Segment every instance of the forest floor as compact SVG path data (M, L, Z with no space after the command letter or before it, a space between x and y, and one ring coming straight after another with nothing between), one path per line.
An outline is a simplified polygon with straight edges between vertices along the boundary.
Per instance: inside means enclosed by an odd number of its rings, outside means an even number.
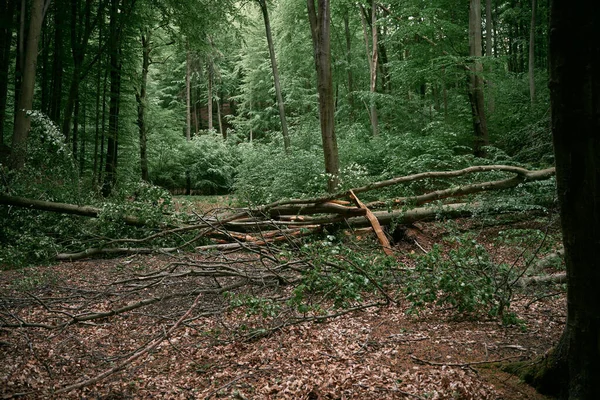
M3 322L33 324L41 326L0 328L0 397L71 399L205 399L213 398L258 399L546 399L515 377L501 371L497 363L533 359L546 353L557 341L565 324L566 302L560 286L546 289L547 296L532 292L517 292L511 306L521 323L506 326L494 319L457 318L455 312L436 306L425 307L417 314L407 313L410 306L405 300L385 306L366 308L322 321L281 325L270 331L252 330L262 318L239 309L217 312L228 301L219 293L207 293L197 296L201 304L175 331L167 332L190 307L195 296L166 298L171 293L195 293L193 289L206 284L206 277L194 276L146 285L131 279L164 270L183 259L200 263L219 258L220 262L258 261L243 252L225 254L138 255L115 259L86 260L0 273L0 303ZM407 254L426 250L443 236L443 227L434 223L421 223L419 243L405 242L397 246L398 264L410 269L412 258ZM51 328L66 316L108 311L149 298L158 298L163 300L142 308L99 319ZM58 394L57 390L80 381L90 380L115 366L123 366L118 371L78 389ZM479 237L492 247L501 225L479 230ZM265 297L288 296L287 290L265 287ZM161 338L158 345L138 358L128 361L157 338ZM508 246L497 250L500 257L515 257Z

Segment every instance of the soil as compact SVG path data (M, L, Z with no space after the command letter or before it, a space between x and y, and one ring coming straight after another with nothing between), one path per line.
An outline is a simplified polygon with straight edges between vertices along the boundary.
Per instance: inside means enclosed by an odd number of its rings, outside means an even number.
M228 265L257 265L262 261L247 253L225 254L139 255L116 259L85 260L0 273L0 396L33 399L211 399L546 399L533 389L500 369L502 363L534 359L545 354L558 340L565 323L566 302L560 286L517 292L511 307L519 322L508 326L493 318L472 320L441 306L428 306L416 313L409 313L410 304L402 298L395 304L366 308L320 321L272 324L278 318L251 314L242 309L226 309L227 299L220 293L208 292L198 295L199 305L190 310L197 288L207 284L207 277L195 276L149 284L132 278L173 270L176 262L219 262ZM446 230L437 223L416 225L396 246L398 265L408 269L414 261L412 254L430 250L434 243L442 242ZM494 240L506 226L500 225L477 229L477 235L499 258L516 259L518 250L509 243L501 246ZM147 298L163 299L147 306L97 319L60 325L73 316L115 310ZM248 293L274 298L290 296L289 289L278 289L266 284L264 289L251 288ZM91 379L121 364L121 369L83 387L64 393L54 393L69 385ZM129 362L131 358L158 338L158 346ZM523 222L510 228L543 228L531 222ZM456 225L465 230L473 230L475 222L463 221ZM185 312L192 310L187 319L169 332ZM168 294L188 292L189 296L167 298ZM219 277L219 285L225 286L234 280ZM269 330L261 330L261 323L268 323Z

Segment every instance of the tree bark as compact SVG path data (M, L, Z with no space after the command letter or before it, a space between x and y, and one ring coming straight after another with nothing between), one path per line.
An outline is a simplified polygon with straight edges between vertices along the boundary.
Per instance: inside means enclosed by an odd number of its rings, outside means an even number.
M485 157L486 153L484 147L489 144L483 88L482 70L482 65L479 59L482 55L481 12L481 0L470 0L469 25L469 38L470 56L474 58L471 64L469 78L470 82L469 93L474 130L474 143L473 152L476 157Z
M64 12L59 1L54 1L54 53L52 71L52 85L50 105L49 116L56 124L60 124L61 114L63 78L64 38Z
M207 99L208 117L208 130L211 131L214 129L213 118L213 94L214 72L214 66L212 58L209 56L207 63L208 87Z
M563 399L600 399L600 386L597 379L600 368L600 227L600 94L600 44L595 35L600 19L600 10L594 2L583 2L576 5L566 0L552 0L550 26L550 85L553 140L556 160L557 188L561 219L567 276L567 320L563 334L556 347L542 363L534 365L533 370L527 377L541 391L555 395Z
M4 128L6 116L6 109L8 97L8 82L11 46L14 24L14 16L16 8L16 2L12 0L1 0L0 3L0 146L4 145Z
M328 192L334 192L339 182L339 159L337 143L335 132L334 111L334 95L331 62L330 37L330 5L329 0L317 0L318 10L315 6L315 0L307 0L308 11L314 54L315 66L317 73L317 83L319 98L319 112L325 164L325 170L328 175Z
M346 11L344 15L344 28L346 48L347 75L348 97L348 104L350 108L350 118L353 119L354 97L354 83L352 67L352 36L350 31L349 18L349 13Z
M530 99L532 106L535 102L536 95L535 90L535 77L534 73L535 61L535 40L536 18L537 0L532 0L532 10L530 30L529 45L528 63L529 85Z
M284 143L284 149L287 154L290 150L290 141L285 113L284 103L281 91L280 80L279 74L272 36L267 4L265 0L257 0L262 12L265 28L271 63L275 89L281 124Z
M377 87L378 58L379 54L378 49L378 35L376 9L376 4L375 0L371 0L370 14L365 10L364 6L360 5L361 17L363 28L363 32L370 72L370 84L369 88L370 92L369 110L369 114L373 136L378 136L378 115L375 98ZM369 34L367 26L370 26L371 30L371 44L369 44ZM367 17L370 17L370 23L367 23Z
M112 0L111 4L109 29L110 51L109 59L110 77L109 110L109 115L105 169L104 179L102 187L102 194L105 198L110 195L116 182L118 151L119 112L120 106L121 76L121 52L119 10L120 0Z
M26 147L30 126L30 120L26 112L32 110L38 52L38 47L43 19L44 4L44 0L33 0L30 19L26 50L23 69L23 79L21 87L12 141L12 146L11 163L13 168L20 169L24 167L26 155Z
M53 212L97 218L101 214L102 209L89 206L82 206L64 203L60 203L26 198L14 196L10 196L0 193L0 204L30 209ZM122 220L131 225L144 225L145 222L134 216L126 216L122 216Z
M148 74L150 63L150 56L151 48L150 44L151 34L150 29L142 28L141 38L142 50L142 69L140 86L140 90L136 93L136 97L138 110L137 122L139 133L140 159L141 175L141 179L146 182L149 181L148 170L147 147L147 131L146 118L147 96L147 86Z
M492 38L495 33L492 12L492 0L486 0L486 57L491 58L497 56L496 51L492 51L494 47ZM490 77L488 77L487 82L488 91L486 95L487 101L487 110L489 114L493 114L495 110L495 102L493 92L494 84ZM490 61L487 70L488 72L492 72L492 65ZM497 40L495 37L493 41Z
M84 66L86 47L92 32L91 13L92 0L86 0L82 16L81 14L80 5L78 0L71 0L71 48L74 67L67 100L62 128L62 130L67 142L71 139L71 122L75 117L73 114L78 102L79 92ZM75 156L77 152L77 136L75 132L73 134L73 152Z
M190 54L189 43L187 43L186 58L186 140L189 141L191 140L191 114L192 110L191 103L191 56Z
M191 113L192 109L191 104L191 56L188 41L187 45L186 58L186 140L189 144L191 140ZM189 196L191 193L191 174L188 166L186 166L186 183L185 194ZM212 85L211 78L209 75L209 113L212 113L212 106L211 102L212 94ZM209 116L209 127L212 123L212 116Z

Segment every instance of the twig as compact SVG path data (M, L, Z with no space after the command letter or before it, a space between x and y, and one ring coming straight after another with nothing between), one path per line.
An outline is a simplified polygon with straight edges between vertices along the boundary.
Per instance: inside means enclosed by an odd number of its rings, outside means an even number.
M470 362L462 363L442 363L436 362L420 359L415 356L411 355L410 358L419 363L435 366L459 367L463 368L466 367L470 367L474 365L478 365L491 364L502 362L517 358L521 358L524 357L520 355L518 356L512 356L500 359L495 360L483 361Z
M192 305L166 333L153 341L147 346L134 354L121 363L99 374L94 377L65 387L54 392L56 394L65 393L82 388L100 381L124 368L131 363L154 349L159 345L181 325L184 320L188 317L197 306L203 294L204 293L199 293L195 299Z
M207 400L220 391L230 386L234 383L241 379L245 378L249 376L249 374L245 374L240 376L239 376L230 381L209 393L204 399Z

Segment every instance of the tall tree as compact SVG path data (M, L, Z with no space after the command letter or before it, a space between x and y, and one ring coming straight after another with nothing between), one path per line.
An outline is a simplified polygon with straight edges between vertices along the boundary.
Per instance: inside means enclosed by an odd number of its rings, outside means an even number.
M17 2L12 0L0 0L0 147L4 142L4 129L8 96L9 69L11 45L13 33L15 11Z
M379 52L377 20L377 6L375 0L372 0L368 12L362 4L359 5L361 13L361 19L363 27L363 32L370 73L370 84L369 88L370 92L369 116L371 124L373 136L378 136L378 115L375 97L377 89L377 84L379 57ZM371 27L371 31L369 35L367 27ZM371 39L371 43L369 43L369 36ZM369 19L369 23L367 23L367 18Z
M330 31L330 0L318 0L315 8L315 0L307 0L308 13L313 44L315 66L317 73L317 83L319 98L319 112L326 172L328 176L328 192L334 192L339 182L339 159L337 143L335 132L334 110L334 97L331 60Z
M290 149L290 141L286 119L284 103L281 88L279 74L272 36L272 32L266 0L256 0L261 10L265 26L267 42L268 44L270 58L277 101L284 143L284 148L287 154Z
M532 104L535 102L535 78L534 74L535 58L535 41L536 19L537 0L532 0L532 10L530 28L528 63L529 85L530 96L530 100Z
M471 63L469 78L470 83L469 88L469 97L471 106L474 131L474 155L478 157L486 156L484 147L489 144L484 98L482 73L483 71L480 59L482 55L481 6L481 0L470 0L469 25L469 43L470 55L473 59Z
M62 130L68 142L71 138L71 126L73 118L78 119L78 112L77 105L80 85L83 78L86 49L89 40L98 19L97 17L92 21L91 16L92 0L86 0L82 8L79 0L71 0L71 51L74 65L65 111ZM77 134L74 132L72 139L73 145L73 153L77 154ZM103 2L100 2L98 16L102 15ZM74 129L77 129L76 123Z
M486 25L486 40L485 53L486 57L490 58L497 54L493 51L494 47L493 43L494 25L492 13L492 0L486 0ZM492 81L488 77L487 84L489 90L486 95L487 99L488 113L490 114L494 113L495 109L495 105L494 96L492 92L494 85ZM490 71L492 70L491 62L487 70Z
M26 148L27 140L30 128L30 120L26 112L32 110L38 52L38 45L40 37L43 20L45 4L44 0L33 0L31 8L31 14L29 24L29 28L23 66L23 76L16 114L15 123L12 140L12 146L11 163L13 168L20 169L24 166L26 154Z
M145 181L149 181L148 169L147 146L147 137L148 129L146 121L147 95L147 87L148 75L150 64L151 42L151 31L146 27L142 27L141 32L142 58L142 67L140 85L139 91L136 92L136 99L138 110L137 122L139 133L140 161L141 173L141 179Z
M562 335L555 349L539 363L532 368L538 372L530 375L534 384L543 392L557 395L562 399L600 399L600 389L598 374L600 367L600 230L600 44L595 35L600 19L600 10L594 2L582 2L575 6L569 0L551 0L550 42L550 82L553 141L556 160L557 192L559 201L567 275L567 321Z
M109 24L109 69L110 81L109 104L109 115L104 179L102 187L102 195L106 197L110 195L117 179L117 170L119 143L119 130L121 91L122 48L123 26L127 18L130 14L135 4L135 0L111 0L109 15L110 19Z
M52 74L51 93L50 97L49 116L55 123L60 124L62 100L63 82L63 62L65 57L64 52L64 30L67 25L64 20L65 6L60 1L55 0L53 9L54 25L54 41Z

